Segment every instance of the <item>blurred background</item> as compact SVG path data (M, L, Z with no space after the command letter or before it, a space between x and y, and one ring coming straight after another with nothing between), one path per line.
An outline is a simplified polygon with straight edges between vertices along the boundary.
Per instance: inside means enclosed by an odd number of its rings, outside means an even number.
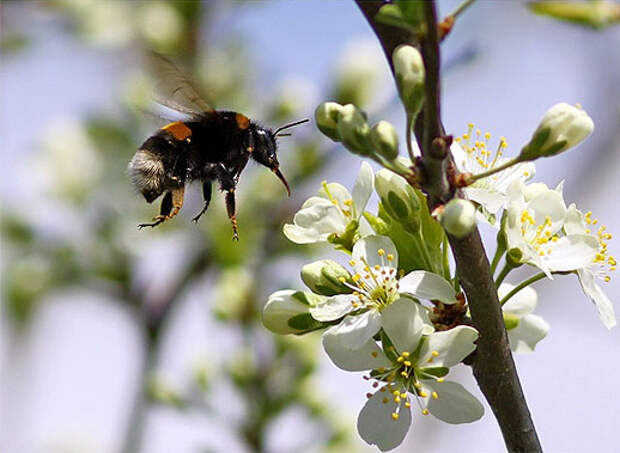
M151 107L149 80L142 59L149 48L171 55L191 72L218 108L240 111L269 127L310 116L320 101L354 102L368 111L371 120L388 119L401 131L405 126L389 70L376 39L352 1L186 1L57 0L1 3L0 120L2 181L2 315L0 319L0 450L7 452L284 452L371 451L358 437L354 423L369 387L361 377L335 369L320 349L319 336L281 337L272 335L260 324L260 310L270 292L284 287L303 288L297 272L303 263L327 253L322 246L300 247L286 241L280 230L324 178L351 186L361 162L321 136L312 124L301 126L279 144L281 166L294 191L290 200L272 173L250 165L241 178L238 192L241 241L233 244L221 194L215 192L210 209L197 226L189 221L203 205L199 186L190 188L181 215L157 228L140 231L135 227L157 213L159 207L146 204L130 185L125 169L136 148L163 123L142 113ZM620 205L616 194L620 169L620 34L617 28L595 31L533 15L522 2L479 1L461 16L444 46L443 113L448 133L465 133L469 121L496 137L505 136L513 153L528 140L544 111L556 102L581 103L596 122L595 134L575 151L538 163L536 180L553 186L565 178L565 199L593 212L612 234L620 232ZM573 276L539 283L539 310L553 328L534 354L515 358L542 443L548 451L617 451L620 361L618 328L607 332ZM489 407L483 420L471 425L452 426L416 414L409 436L397 451L502 451L503 441ZM455 374L483 401L469 370L462 366ZM604 289L617 302L620 286L615 275ZM439 10L445 15L458 3L442 0ZM490 247L495 232L484 229Z

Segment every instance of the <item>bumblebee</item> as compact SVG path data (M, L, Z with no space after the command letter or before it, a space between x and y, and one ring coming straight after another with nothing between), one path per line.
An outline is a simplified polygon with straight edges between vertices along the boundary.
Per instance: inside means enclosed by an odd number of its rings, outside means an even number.
M241 173L250 159L268 168L281 180L290 196L290 188L279 168L276 137L291 134L281 134L283 130L307 122L308 119L287 124L274 130L266 129L239 112L215 110L200 96L190 80L167 58L159 54L151 54L150 61L158 80L155 86L155 101L188 117L186 121L173 121L161 128L143 143L133 157L127 168L135 189L142 194L148 203L152 203L163 194L159 215L153 218L153 222L140 224L139 228L154 227L177 215L183 205L185 187L187 183L197 180L202 182L204 205L202 209L192 220L196 223L208 209L211 198L213 181L217 181L220 190L224 192L227 211L233 229L233 240L239 240L236 214L235 191Z

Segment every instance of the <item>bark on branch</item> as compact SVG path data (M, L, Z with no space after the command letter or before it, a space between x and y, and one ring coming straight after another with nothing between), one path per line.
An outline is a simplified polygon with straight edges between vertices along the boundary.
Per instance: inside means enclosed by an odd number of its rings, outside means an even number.
M480 388L496 416L508 450L518 452L542 451L522 390L508 343L501 310L490 267L478 230L461 239L448 237L455 258L457 271L469 305L473 322L480 335L477 349L472 366L474 375ZM450 141L445 139L440 114L440 66L439 39L437 35L437 20L434 1L424 1L424 9L427 34L420 45L427 75L425 85L426 101L425 106L415 125L416 137L422 151L426 178L423 188L432 204L447 200L454 196L454 191L447 182L446 169L451 157L447 147ZM358 6L378 37L393 73L391 58L394 47L404 43L414 44L409 33L400 29L375 22L374 17L385 1L355 0Z

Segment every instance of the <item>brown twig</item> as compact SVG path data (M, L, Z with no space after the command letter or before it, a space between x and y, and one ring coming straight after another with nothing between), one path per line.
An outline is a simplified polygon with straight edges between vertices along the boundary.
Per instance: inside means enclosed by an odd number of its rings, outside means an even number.
M508 450L520 452L542 451L522 390L509 348L500 305L485 251L477 229L462 239L448 237L455 258L457 273L467 296L473 322L480 335L477 350L472 364L474 375L497 419ZM440 66L439 41L434 1L424 1L426 35L421 46L426 72L426 104L414 127L416 137L422 149L425 178L422 187L429 197L431 207L438 202L447 201L455 195L455 191L448 182L447 173L452 158L449 152L450 138L444 135L440 114L440 89L439 84ZM377 23L373 20L378 10L386 2L355 0L378 37L389 61L393 50L397 45L411 41L411 36L396 28ZM390 60L390 68L394 71Z

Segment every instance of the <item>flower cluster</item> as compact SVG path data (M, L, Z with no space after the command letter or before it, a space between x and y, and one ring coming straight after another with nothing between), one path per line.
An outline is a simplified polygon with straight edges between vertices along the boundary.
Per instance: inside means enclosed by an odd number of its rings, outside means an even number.
M443 230L428 212L424 196L412 188L400 177L384 169L376 174L376 189L380 200L378 216L363 211L375 181L375 176L369 166L363 163L352 195L340 185L323 183L318 195L309 199L284 230L286 236L298 243L329 242L347 254L341 263L323 259L302 267L301 276L310 291L281 290L271 295L263 311L264 325L277 334L298 334L319 329L324 330L322 343L326 353L335 365L346 371L364 371L371 390L358 418L358 431L363 439L385 451L400 444L408 431L412 417L412 409L424 415L430 414L448 423L466 423L479 419L485 411L479 401L462 386L445 378L451 367L456 366L474 351L478 332L467 324L463 299L442 259ZM452 312L459 314L446 322Z
M561 103L549 109L527 145L512 159L504 156L508 142L502 137L492 152L489 133L483 133L470 124L467 132L454 140L451 150L458 172L454 188L461 188L466 198L455 198L429 211L427 198L416 185L419 169L416 162L398 156L398 138L392 126L382 120L370 129L365 114L353 106L328 102L317 107L316 118L320 131L358 156L370 158L384 167L375 174L368 163L363 162L352 193L339 184L323 182L317 195L307 200L288 225L284 226L284 235L298 244L326 242L345 254L339 262L327 258L304 265L300 276L310 291L281 290L271 295L263 310L264 326L278 334L301 334L322 329L322 346L334 365L346 371L363 372L372 389L358 419L358 433L367 442L386 452L400 444L408 432L414 411L451 423L467 423L481 418L484 411L479 401L460 384L444 380L451 368L463 362L475 352L478 333L472 326L467 301L450 263L448 237L463 238L471 233L479 218L498 229L496 253L491 264L510 347L516 353L531 353L550 330L549 324L534 312L539 298L530 284L544 278L552 279L561 274L576 274L586 296L594 303L605 326L610 328L616 324L612 304L596 280L608 281L617 264L607 247L611 236L589 212L585 214L563 200L562 183L552 189L541 183L528 183L535 174L533 160L563 152L588 137L594 125L582 109ZM409 46L399 47L394 56L400 94L410 122L422 103L420 87L424 77L417 51ZM541 271L517 285L503 282L511 271L525 264ZM365 209L374 188L379 200L376 214Z

